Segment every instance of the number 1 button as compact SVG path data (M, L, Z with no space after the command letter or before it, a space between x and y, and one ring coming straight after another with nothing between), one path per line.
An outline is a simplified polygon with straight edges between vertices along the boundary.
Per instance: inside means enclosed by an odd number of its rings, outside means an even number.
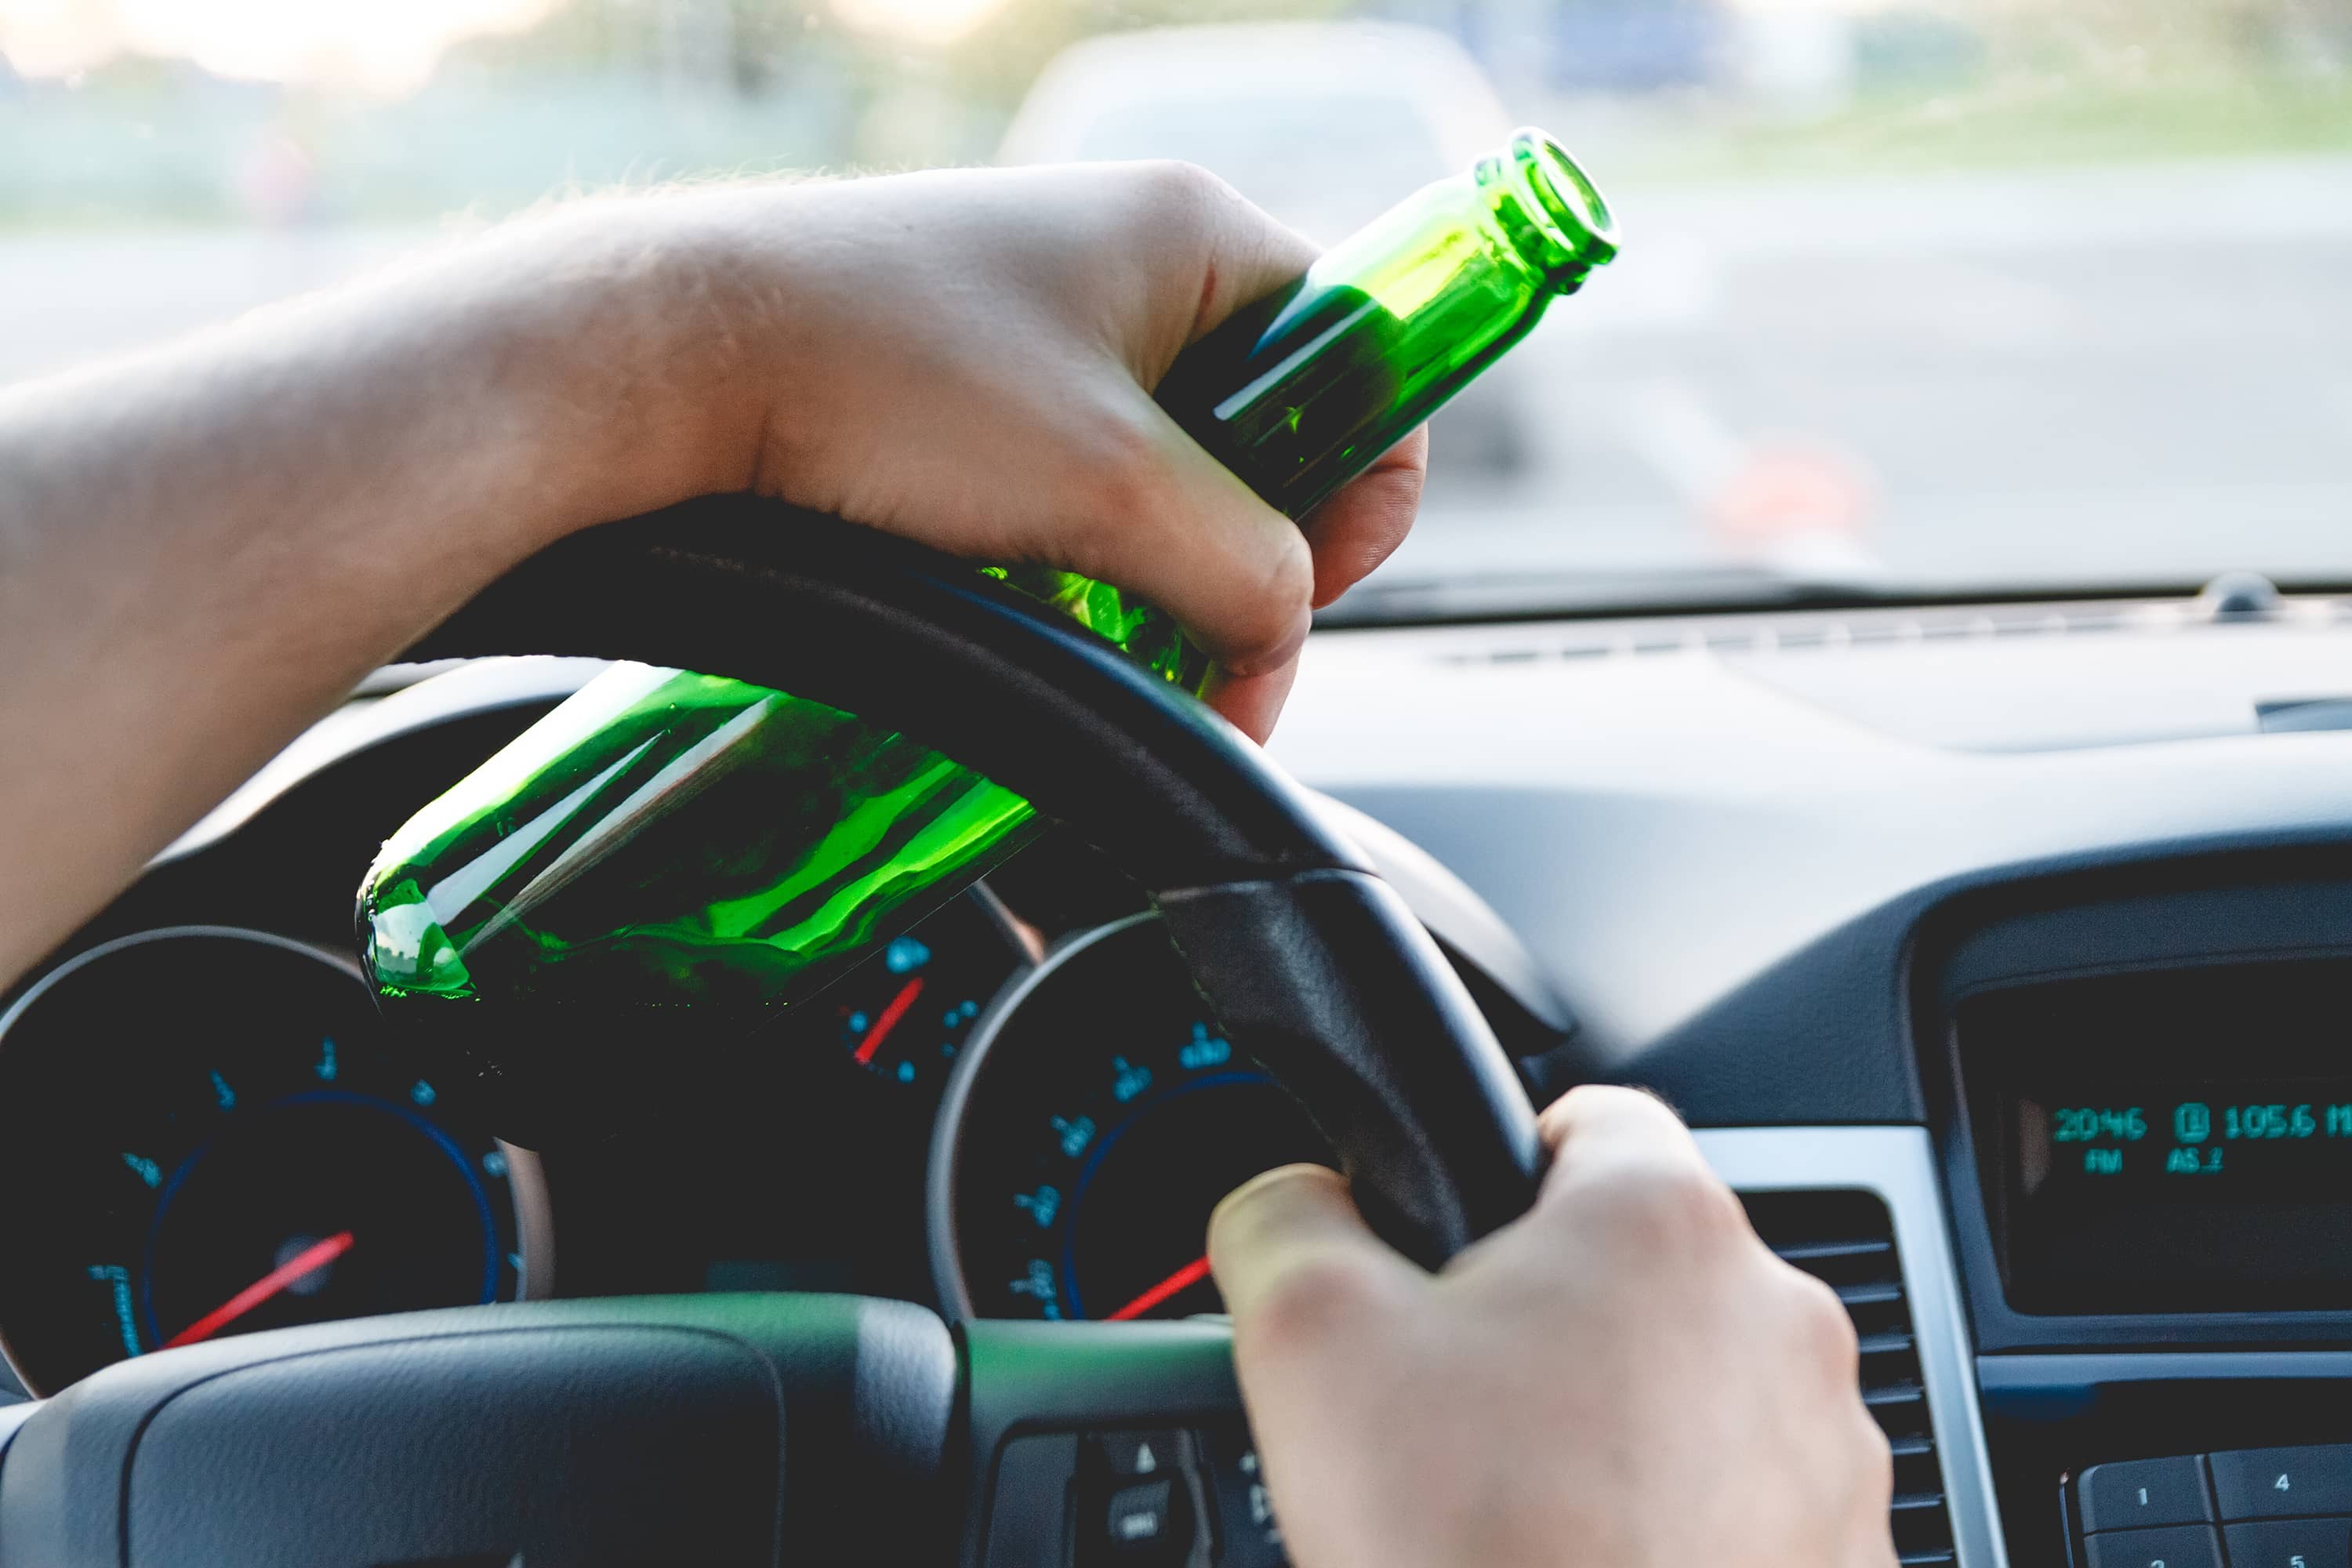
M2201 1461L2196 1455L2177 1458L2095 1465L2083 1471L2078 1493L2084 1531L2090 1531L2201 1522L2210 1520Z

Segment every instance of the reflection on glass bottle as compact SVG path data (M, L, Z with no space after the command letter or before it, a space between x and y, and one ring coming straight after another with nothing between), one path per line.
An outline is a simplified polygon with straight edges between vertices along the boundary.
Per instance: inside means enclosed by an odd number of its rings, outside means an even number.
M360 936L370 975L387 1005L456 1001L698 1007L698 1017L744 1021L810 994L863 952L982 877L1037 831L1036 815L1020 797L912 739L813 701L722 678L624 664L604 673L402 827L384 846L361 889ZM1615 255L1615 235L1602 198L1559 146L1539 132L1527 132L1465 174L1426 187L1325 255L1296 283L1241 312L1181 355L1157 394L1177 422L1272 505L1300 518L1428 417L1531 328L1547 304ZM1104 584L1043 567L986 569L1095 630L1171 683L1197 692L1209 667L1170 617Z

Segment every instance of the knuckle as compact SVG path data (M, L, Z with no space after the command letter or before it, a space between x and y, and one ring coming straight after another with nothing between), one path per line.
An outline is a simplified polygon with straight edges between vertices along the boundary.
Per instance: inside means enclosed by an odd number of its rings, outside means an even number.
M1851 1429L1856 1475L1860 1482L1863 1507L1870 1517L1883 1520L1895 1490L1895 1461L1889 1439L1856 1398Z
M1690 1161L1655 1159L1631 1169L1614 1184L1616 1203L1622 1217L1640 1229L1673 1238L1707 1253L1727 1250L1729 1244L1753 1237L1736 1195L1706 1167Z
M1373 1271L1354 1256L1328 1251L1293 1262L1258 1299L1248 1316L1237 1324L1237 1331L1247 1336L1260 1351L1278 1356L1300 1353L1328 1344L1362 1322L1377 1307L1381 1288Z
M1177 159L1157 159L1136 165L1137 184L1146 206L1161 216L1200 217L1235 199L1237 194L1224 179L1198 164Z
M1083 459L1087 480L1082 491L1088 499L1087 513L1100 521L1121 521L1153 516L1171 504L1174 482L1167 456L1154 434L1138 420L1116 410L1089 422L1089 436Z
M1834 1387L1850 1390L1856 1385L1859 1365L1859 1342L1850 1317L1832 1289L1819 1279L1778 1264L1788 1277L1791 1336L1806 1365L1827 1377Z

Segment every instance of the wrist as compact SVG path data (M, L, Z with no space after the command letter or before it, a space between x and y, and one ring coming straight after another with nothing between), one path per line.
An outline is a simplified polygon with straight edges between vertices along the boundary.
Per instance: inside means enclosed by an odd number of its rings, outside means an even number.
M754 474L778 373L762 347L765 323L757 320L723 204L688 193L583 204L519 230L498 268L486 310L490 372L514 412L530 485L530 550L576 531L701 495L746 489Z

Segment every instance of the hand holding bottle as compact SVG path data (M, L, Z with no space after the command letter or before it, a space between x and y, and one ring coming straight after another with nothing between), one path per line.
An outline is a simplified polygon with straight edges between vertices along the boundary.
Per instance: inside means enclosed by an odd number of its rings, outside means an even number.
M1297 527L1184 434L1150 395L1179 353L1239 309L1297 279L1315 250L1202 171L1176 163L1146 163L918 174L870 181L722 190L673 198L672 233L690 261L679 310L709 338L690 358L711 382L695 399L720 426L704 489L751 487L983 561L1048 563L1113 583L1173 615L1225 670L1212 700L1260 739L1277 713L1312 605L1328 603L1387 556L1406 535L1419 495L1426 438L1415 434Z
M15 674L0 718L13 750L0 809L50 826L0 855L16 919L0 924L0 984L20 972L137 874L147 859L351 689L505 569L568 532L702 494L753 486L986 560L1038 559L1103 575L1170 611L1239 675L1211 694L1244 728L1263 736L1278 708L1310 602L1330 599L1396 547L1417 503L1424 447L1411 437L1309 519L1308 538L1179 431L1148 391L1190 340L1305 265L1310 247L1200 173L1162 164L908 175L884 181L734 185L566 206L346 288L266 310L180 345L0 394L0 656ZM94 693L94 706L53 701L63 690Z
M1334 595L1395 545L1419 480L1421 424L1616 253L1614 231L1598 191L1551 138L1528 130L1468 171L1420 189L1318 259L1204 175L1166 164L1022 172L985 180L931 175L822 188L803 196L801 228L766 235L760 205L714 200L687 252L705 292L728 327L709 353L747 388L706 405L731 414L750 485L980 559L1171 682L1209 696L1263 734L1284 696L1312 588ZM386 1005L457 1000L668 1008L692 1001L699 1025L732 1029L809 994L840 965L1002 863L1036 827L1029 803L907 736L766 687L687 672L624 665L607 671L404 825L384 845L360 894L364 966ZM962 288L991 308L959 324L929 308ZM776 370L797 358L825 372L807 390L778 391ZM793 279L788 316L771 316L772 271ZM1314 532L1321 558L1311 581L1297 521Z

